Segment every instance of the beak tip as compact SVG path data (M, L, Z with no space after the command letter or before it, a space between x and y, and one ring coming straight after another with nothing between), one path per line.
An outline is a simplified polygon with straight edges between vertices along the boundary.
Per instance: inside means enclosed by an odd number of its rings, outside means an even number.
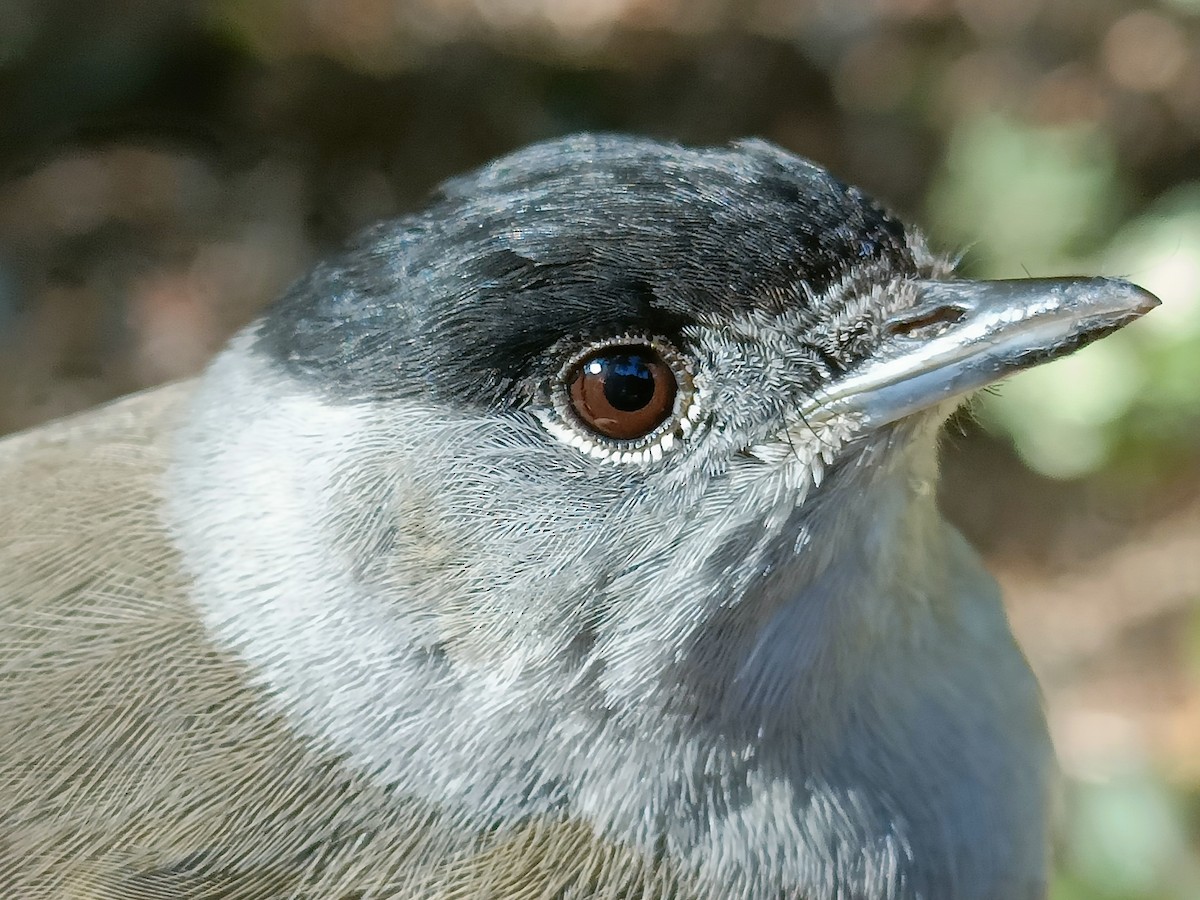
M1096 279L1103 284L1103 292L1108 294L1136 317L1144 315L1162 304L1161 299L1147 289L1127 280L1118 278Z
M1135 310L1140 314L1144 314L1163 304L1161 299L1148 290L1139 286L1131 284L1136 300Z

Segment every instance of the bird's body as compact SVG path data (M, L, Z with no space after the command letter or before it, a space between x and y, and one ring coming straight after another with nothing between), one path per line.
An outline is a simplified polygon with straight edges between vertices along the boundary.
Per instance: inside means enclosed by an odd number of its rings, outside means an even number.
M800 414L850 376L872 378L879 347L930 325L916 283L946 274L917 236L822 171L761 143L703 152L620 138L581 138L524 151L449 187L427 214L377 229L309 277L229 347L198 382L169 386L0 442L0 896L20 898L584 898L1033 900L1045 892L1045 813L1051 758L1036 685L1010 635L994 582L935 507L936 434L955 391L891 422L869 407Z
M732 863L740 853L765 873L805 855L817 865L844 867L844 883L879 884L902 863L914 837L886 783L932 798L945 783L959 786L957 823L927 849L939 862L918 878L941 879L947 867L992 846L999 875L1014 850L996 845L995 822L1018 816L1039 792L1046 760L1032 682L1017 656L991 591L946 611L922 652L934 697L889 697L890 674L883 658L848 734L841 731L837 757L865 754L865 760L829 758L827 782L790 783L787 760L754 756L754 735L704 734L672 735L664 722L644 724L657 759L622 772L622 754L644 752L631 745L603 747L581 722L578 744L560 743L558 752L594 800L612 800L614 840L602 840L596 811L534 800L532 818L514 806L501 830L478 814L449 813L423 794L456 773L467 787L474 771L467 760L437 759L438 743L414 743L414 786L400 795L336 746L291 729L249 667L209 635L190 600L177 549L160 516L173 439L196 389L176 384L13 438L1 445L6 534L16 535L0 549L3 588L20 602L6 609L4 644L7 688L0 698L5 795L21 802L5 812L5 841L0 847L0 894L11 897L204 897L343 896L395 887L403 897L588 897L602 872L610 895L660 897L708 897L666 859L651 863L631 848L647 838L635 810L656 787L662 794L661 816L697 832L696 857ZM947 552L927 558L945 577L978 586L974 558L953 533L930 534ZM974 643L972 660L992 662L979 684L967 684L937 651ZM812 833L784 814L796 801L772 794L811 790ZM866 837L851 819L865 815L873 825L874 861L850 845ZM958 692L992 701L953 721ZM1035 757L1005 768L1009 745L1032 743ZM994 897L1034 896L1036 885L1002 882ZM783 753L801 753L803 722L795 722L795 738L770 741ZM544 754L545 732L526 735L530 757ZM1038 854L1043 835L1022 830L1026 854ZM123 509L122 542L112 541L113 509ZM879 747L904 747L907 758L880 760ZM749 797L722 796L733 779ZM878 645L845 648L846 654L878 653ZM903 695L914 694L910 673L898 687ZM475 709L450 712L474 724ZM924 815L951 817L931 802ZM762 770L773 773L759 786L749 784ZM988 809L987 797L1015 809ZM854 688L826 685L833 696ZM566 686L546 684L552 698Z

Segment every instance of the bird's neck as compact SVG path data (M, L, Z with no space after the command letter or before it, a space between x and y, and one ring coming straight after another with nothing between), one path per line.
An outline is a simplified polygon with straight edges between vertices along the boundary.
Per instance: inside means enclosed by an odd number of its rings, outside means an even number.
M890 659L905 660L924 642L937 640L941 618L953 605L945 574L959 564L977 570L974 558L950 559L965 550L938 512L935 495L936 457L932 437L926 445L916 444L890 467L880 469L868 484L857 471L840 481L835 473L805 505L802 526L784 530L774 544L791 541L791 553L769 547L771 570L733 603L711 605L712 614L695 629L682 664L670 667L665 693L688 703L695 718L714 727L761 735L845 713L865 673L886 671ZM861 664L866 657L876 660L871 667Z

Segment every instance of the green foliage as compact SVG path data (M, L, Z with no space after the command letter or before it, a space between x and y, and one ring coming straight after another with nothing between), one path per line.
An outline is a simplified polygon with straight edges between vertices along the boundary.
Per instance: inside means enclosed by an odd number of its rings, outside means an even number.
M1058 274L1070 268L1071 261L1092 248L1111 229L1119 209L1120 190L1115 153L1107 135L1092 126L1038 128L991 114L963 121L949 136L942 169L929 194L927 219L943 243L971 247L966 260L969 271L982 277L1019 277L1024 271L1040 275Z
M1179 801L1155 774L1133 764L1121 772L1096 783L1074 783L1071 788L1070 809L1062 871L1051 895L1052 900L1186 900L1200 895L1200 866L1186 843L1186 826Z

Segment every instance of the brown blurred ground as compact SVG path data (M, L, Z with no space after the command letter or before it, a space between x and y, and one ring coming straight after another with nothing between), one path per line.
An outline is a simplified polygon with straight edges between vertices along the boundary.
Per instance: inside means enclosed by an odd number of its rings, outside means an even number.
M1145 6L1122 0L349 0L99 0L95 3L0 0L0 432L20 429L136 389L195 373L222 342L320 254L371 220L416 207L436 181L529 141L582 129L631 131L701 144L757 134L812 157L930 227L944 249L967 247L966 265L986 274L1019 274L1095 258L1118 231L1179 186L1200 181L1200 0L1170 0ZM1082 478L1057 482L1023 467L1003 435L987 434L964 416L947 438L944 506L994 564L1009 597L1015 626L1045 684L1060 752L1077 785L1071 796L1059 897L1200 897L1200 616L1200 409L1199 405L1129 420L1108 463ZM960 161L975 123L1014 121L1032 135L1087 135L1059 180L1083 169L1102 173L1079 190L1080 211L1052 258L1025 247L971 198ZM1111 856L1166 827L1148 875L1131 863L1110 878L1086 848L1116 840ZM1052 185L1030 203L1033 219L1068 205ZM982 170L983 188L1003 195L1007 170Z

